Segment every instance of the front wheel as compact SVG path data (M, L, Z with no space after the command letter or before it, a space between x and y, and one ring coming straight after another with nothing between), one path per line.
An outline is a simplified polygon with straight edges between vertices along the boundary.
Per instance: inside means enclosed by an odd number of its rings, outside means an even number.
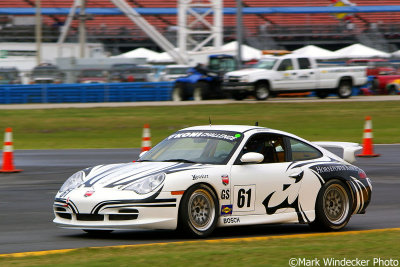
M352 92L352 86L351 81L345 80L344 80L340 82L337 92L339 97L342 98L349 98L351 96Z
M350 219L352 211L352 196L346 184L339 180L334 179L327 182L321 189L318 195L316 205L316 218L314 222L310 223L310 226L315 229L320 230L336 231L340 230L345 227Z
M242 92L233 92L231 95L234 100L238 100L238 101L242 100L246 98L246 93Z
M201 101L206 99L207 88L207 84L206 84L202 82L199 82L195 84L193 92L193 100L196 101Z
M255 86L255 96L257 100L266 100L270 96L270 92L269 85L266 83L260 83Z
M182 199L179 214L179 226L184 231L194 237L205 237L211 234L217 225L218 217L218 200L215 194L208 185L200 184L192 187L186 192Z
M172 91L172 100L176 102L183 101L184 99L184 91L182 86L180 85L175 85Z

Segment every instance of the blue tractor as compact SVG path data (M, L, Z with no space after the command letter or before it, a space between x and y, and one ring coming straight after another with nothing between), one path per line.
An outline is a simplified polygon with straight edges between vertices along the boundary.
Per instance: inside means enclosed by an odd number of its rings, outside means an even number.
M213 99L224 98L224 94L221 89L222 85L223 77L226 72L232 71L237 69L237 63L236 58L230 55L221 54L219 55L210 55L208 66L199 63L196 67L190 69L187 76L179 78L175 81L172 93L172 101L179 101L188 100L192 99L198 101L206 99Z

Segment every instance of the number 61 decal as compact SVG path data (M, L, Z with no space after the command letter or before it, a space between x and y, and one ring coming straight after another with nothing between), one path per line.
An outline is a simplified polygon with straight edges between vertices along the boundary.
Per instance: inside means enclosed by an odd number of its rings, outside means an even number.
M255 202L255 185L240 185L238 186L234 186L234 211L252 211L254 210Z

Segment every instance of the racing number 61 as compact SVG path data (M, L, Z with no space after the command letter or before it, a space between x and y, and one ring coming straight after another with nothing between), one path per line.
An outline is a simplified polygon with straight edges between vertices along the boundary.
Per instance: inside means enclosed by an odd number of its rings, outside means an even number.
M243 208L245 204L246 200L246 194L247 196L247 207L250 207L251 201L251 188L246 191L244 190L246 189L241 188L240 190L239 188L238 195L237 205L239 208Z
M240 211L250 211L254 210L255 195L255 185L242 185L238 186L234 186L234 195L237 199L234 201L235 205L239 212Z

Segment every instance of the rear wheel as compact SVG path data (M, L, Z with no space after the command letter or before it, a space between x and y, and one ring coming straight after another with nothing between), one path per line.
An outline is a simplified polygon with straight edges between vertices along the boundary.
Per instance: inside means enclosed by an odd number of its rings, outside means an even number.
M379 81L376 77L375 79L373 79L371 87L371 91L372 90L374 94L380 94Z
M175 85L172 91L172 100L177 102L179 101L183 101L184 99L183 92L184 94L183 87L183 86L179 84L178 84L176 85Z
M350 219L352 210L352 197L350 192L346 184L339 180L334 179L327 182L321 189L318 195L316 205L316 218L314 222L310 223L310 226L318 230L322 230L335 231L340 230L345 227Z
M329 94L329 92L325 91L317 91L315 92L317 97L321 99L322 99L326 98Z
M351 96L352 92L352 85L351 81L347 80L342 80L339 85L339 86L337 90L338 96L341 98L347 98Z
M266 100L270 96L270 92L269 85L266 83L258 83L255 87L255 96L257 100Z
M209 186L203 184L199 184L192 187L186 192L182 199L179 214L179 227L184 231L192 236L199 237L205 237L211 234L217 225L218 217L218 201L216 196Z
M397 95L397 91L396 86L392 85L388 88L388 94L391 95Z

